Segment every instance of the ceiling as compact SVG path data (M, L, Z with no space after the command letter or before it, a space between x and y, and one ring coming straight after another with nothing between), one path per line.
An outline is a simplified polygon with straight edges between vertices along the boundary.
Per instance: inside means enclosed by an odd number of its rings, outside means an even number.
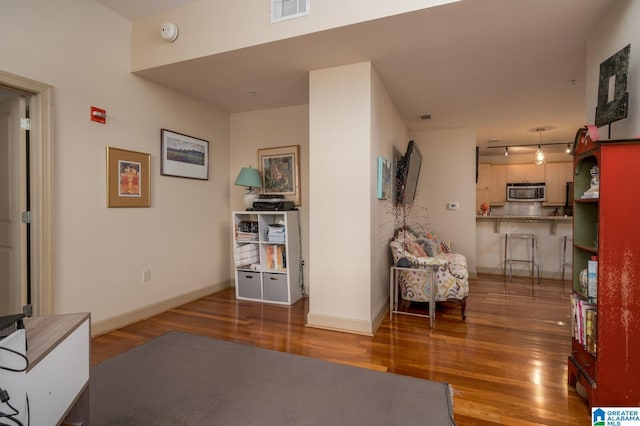
M586 41L596 24L615 0L463 0L456 3L366 22L141 71L137 74L232 113L308 103L308 71L371 60L409 130L465 128L475 128L481 155L502 153L503 148L493 149L489 146L569 142L573 140L577 129L585 124L585 93ZM98 0L128 19L153 14L191 0ZM562 152L566 145L544 147L547 152ZM535 147L510 149L511 154L535 149ZM431 120L420 120L417 114L431 114Z

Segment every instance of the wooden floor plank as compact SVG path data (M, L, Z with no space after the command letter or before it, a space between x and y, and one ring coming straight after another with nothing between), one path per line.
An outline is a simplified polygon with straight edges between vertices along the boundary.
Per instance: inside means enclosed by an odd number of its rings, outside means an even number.
M541 285L532 285L530 280L514 278L514 282L505 283L501 277L483 275L471 281L466 321L460 320L460 305L449 303L438 305L435 328L429 329L428 319L414 316L396 315L391 323L387 315L373 337L304 327L309 299L303 299L291 307L263 304L236 300L233 289L225 290L113 332L92 339L92 364L98 363L172 330L177 330L370 369L449 383L454 388L454 410L458 425L492 425L499 424L522 425L582 425L590 423L590 409L567 384L567 357L570 351L569 290L558 281L543 280ZM411 307L420 310L423 306Z

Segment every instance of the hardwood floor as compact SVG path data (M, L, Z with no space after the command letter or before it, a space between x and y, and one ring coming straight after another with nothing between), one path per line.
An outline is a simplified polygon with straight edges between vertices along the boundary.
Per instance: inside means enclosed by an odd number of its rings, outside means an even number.
M514 282L505 284L501 276L482 276L471 282L466 321L461 321L459 304L438 304L435 328L430 330L427 318L396 314L392 323L386 317L373 337L317 329L304 326L308 303L305 298L291 307L276 306L235 300L234 289L228 289L92 340L92 364L98 363L171 330L177 330L377 370L448 383L453 386L455 419L459 425L483 425L498 424L521 425L584 425L590 423L590 409L567 384L567 357L570 351L569 284L563 289L560 281L544 281L538 286L525 279L514 278Z

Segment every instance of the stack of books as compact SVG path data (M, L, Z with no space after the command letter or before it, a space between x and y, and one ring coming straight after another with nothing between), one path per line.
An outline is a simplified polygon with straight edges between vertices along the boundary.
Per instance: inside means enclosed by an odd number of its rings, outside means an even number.
M573 338L584 347L586 351L595 356L597 343L597 305L594 303L589 303L585 300L580 298L574 294L571 295L571 308L572 330Z
M273 224L268 226L268 230L267 239L268 242L279 243L285 243L285 229L284 225L280 224Z
M254 241L258 241L258 233L240 232L239 230L236 235L236 240L238 241L245 242Z
M236 227L236 240L244 242L245 241L259 241L259 229L258 222L254 221L240 221Z
M246 244L241 246L234 248L234 263L237 268L250 265L259 263L259 253L258 246L254 244Z

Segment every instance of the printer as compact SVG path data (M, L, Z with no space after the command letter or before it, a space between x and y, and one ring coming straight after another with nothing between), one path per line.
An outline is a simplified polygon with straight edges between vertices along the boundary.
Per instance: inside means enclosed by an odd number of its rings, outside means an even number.
M253 210L258 211L282 211L295 210L295 206L293 201L287 199L280 195L267 195L263 194L257 200L253 202Z

